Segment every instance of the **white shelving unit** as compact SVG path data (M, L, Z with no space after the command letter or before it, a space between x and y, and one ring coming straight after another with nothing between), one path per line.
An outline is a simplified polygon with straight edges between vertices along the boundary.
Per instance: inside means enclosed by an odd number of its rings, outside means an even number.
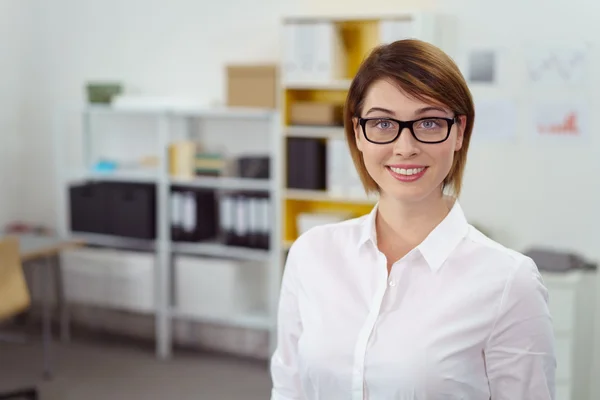
M67 125L65 116L73 113L62 113L56 120L55 151L58 183L57 200L59 205L58 228L63 238L75 238L92 245L141 250L153 252L155 259L155 311L156 355L163 360L172 355L172 322L176 319L205 322L265 330L270 334L270 349L274 349L277 304L282 271L281 212L282 181L281 174L283 170L281 156L282 141L280 115L274 110L239 108L191 109L121 109L98 106L91 106L74 113L83 119L83 129ZM196 188L212 188L218 193L225 191L247 191L268 193L271 200L270 221L270 250L230 246L215 242L184 243L171 241L171 219L170 191L172 186ZM173 258L179 255L218 257L233 259L264 262L267 266L267 309L245 314L219 317L192 315L180 311L171 302ZM270 156L270 179L266 180L229 177L198 177L187 179L168 176L168 146L173 141L177 125L189 136L191 124L200 124L204 133L211 134L207 125L216 121L222 126L231 125L231 135L238 133L250 125L268 134L267 147L263 153ZM152 183L156 184L156 209L157 237L154 241L123 238L107 235L74 233L70 231L69 224L67 187L71 182L91 180ZM142 118L154 130L146 134L154 139L154 151L158 164L156 169L110 173L91 172L97 135L103 132L95 132L94 119L102 120L112 118ZM65 132L80 130L80 143L76 146L80 151L83 167L74 168L66 161L70 156L64 149L72 140ZM240 148L253 147L252 138L244 138L249 144L240 143ZM227 132L218 132L217 136L223 139ZM127 132L122 132L122 139L126 140ZM122 147L132 146L129 142ZM238 139L231 137L232 143Z

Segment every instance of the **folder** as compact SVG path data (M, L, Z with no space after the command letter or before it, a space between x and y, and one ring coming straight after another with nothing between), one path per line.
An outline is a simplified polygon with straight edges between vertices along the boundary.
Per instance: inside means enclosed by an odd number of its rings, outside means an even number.
M249 225L248 246L254 248L260 247L260 227L258 218L260 217L260 199L255 195L251 195L253 196L248 197L248 219Z
M287 145L288 160L287 171L287 187L291 188L313 190L326 190L326 149L325 144L321 139L307 138L288 138Z
M247 197L243 194L237 194L234 199L235 203L234 222L234 239L235 245L240 246L244 246L247 244L248 236L248 223L247 218L248 214L247 209Z
M266 249L270 248L271 222L272 219L271 216L272 209L270 197L266 196L260 199L260 206L261 210L260 214L261 218L260 228L260 248Z
M233 215L234 209L234 200L232 196L228 194L225 194L220 197L219 212L220 220L219 222L221 234L223 238L223 242L227 245L233 245L235 241L234 232L233 233L234 223Z
M170 203L171 207L171 239L178 242L182 237L183 212L182 208L183 204L182 194L178 191L174 189L171 193Z

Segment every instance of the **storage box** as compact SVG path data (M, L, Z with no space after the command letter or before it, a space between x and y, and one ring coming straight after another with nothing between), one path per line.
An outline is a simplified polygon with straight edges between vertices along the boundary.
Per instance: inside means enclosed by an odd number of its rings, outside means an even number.
M233 107L246 107L277 108L277 67L274 65L231 65L227 67L227 105Z
M84 183L82 184L74 184L69 187L70 226L72 232L79 232L103 234L110 234L110 226L107 207L108 197L107 185L102 183Z
M79 232L103 234L143 239L154 239L156 235L156 188L154 184L102 182L73 185L69 188L70 206L70 227L73 232Z
M290 115L290 121L292 125L309 125L332 126L343 126L343 106L337 104L317 102L295 102L291 104Z
M175 261L175 306L178 311L184 314L202 317L222 317L233 316L266 309L267 290L266 281L266 265L258 262L241 261L203 257L188 257L178 256Z
M145 313L154 313L154 254L148 253L105 249L79 248L61 252L61 263L65 285L65 293L69 302Z
M261 179L269 179L270 175L270 156L267 155L263 156L242 156L237 158L237 176L244 178Z
M156 239L156 186L153 184L129 183L111 183L108 190L109 199L107 205L108 209L107 213L110 219L110 228L109 233L118 236L142 239Z

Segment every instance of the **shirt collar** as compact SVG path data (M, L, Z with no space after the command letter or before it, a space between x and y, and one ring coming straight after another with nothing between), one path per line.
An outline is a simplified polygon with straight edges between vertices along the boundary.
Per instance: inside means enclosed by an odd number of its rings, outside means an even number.
M437 272L453 251L467 234L469 225L458 200L456 200L449 213L433 230L417 248L433 272ZM378 206L378 202L363 221L361 225L361 230L359 240L359 247L370 241L377 247L377 240L375 227L375 223Z

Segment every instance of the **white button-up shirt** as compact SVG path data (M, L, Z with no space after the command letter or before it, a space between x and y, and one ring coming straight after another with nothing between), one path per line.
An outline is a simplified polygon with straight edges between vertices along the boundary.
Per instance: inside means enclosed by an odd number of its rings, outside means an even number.
M365 400L432 400L453 399L476 400L554 400L555 368L554 339L546 289L536 266L530 258L497 244L468 224L457 201L448 215L420 245L394 264L388 277L386 257L377 249L375 227L376 206L369 215L339 223L316 227L298 238L289 252L281 290L278 321L278 344L270 364L273 383L272 400Z

